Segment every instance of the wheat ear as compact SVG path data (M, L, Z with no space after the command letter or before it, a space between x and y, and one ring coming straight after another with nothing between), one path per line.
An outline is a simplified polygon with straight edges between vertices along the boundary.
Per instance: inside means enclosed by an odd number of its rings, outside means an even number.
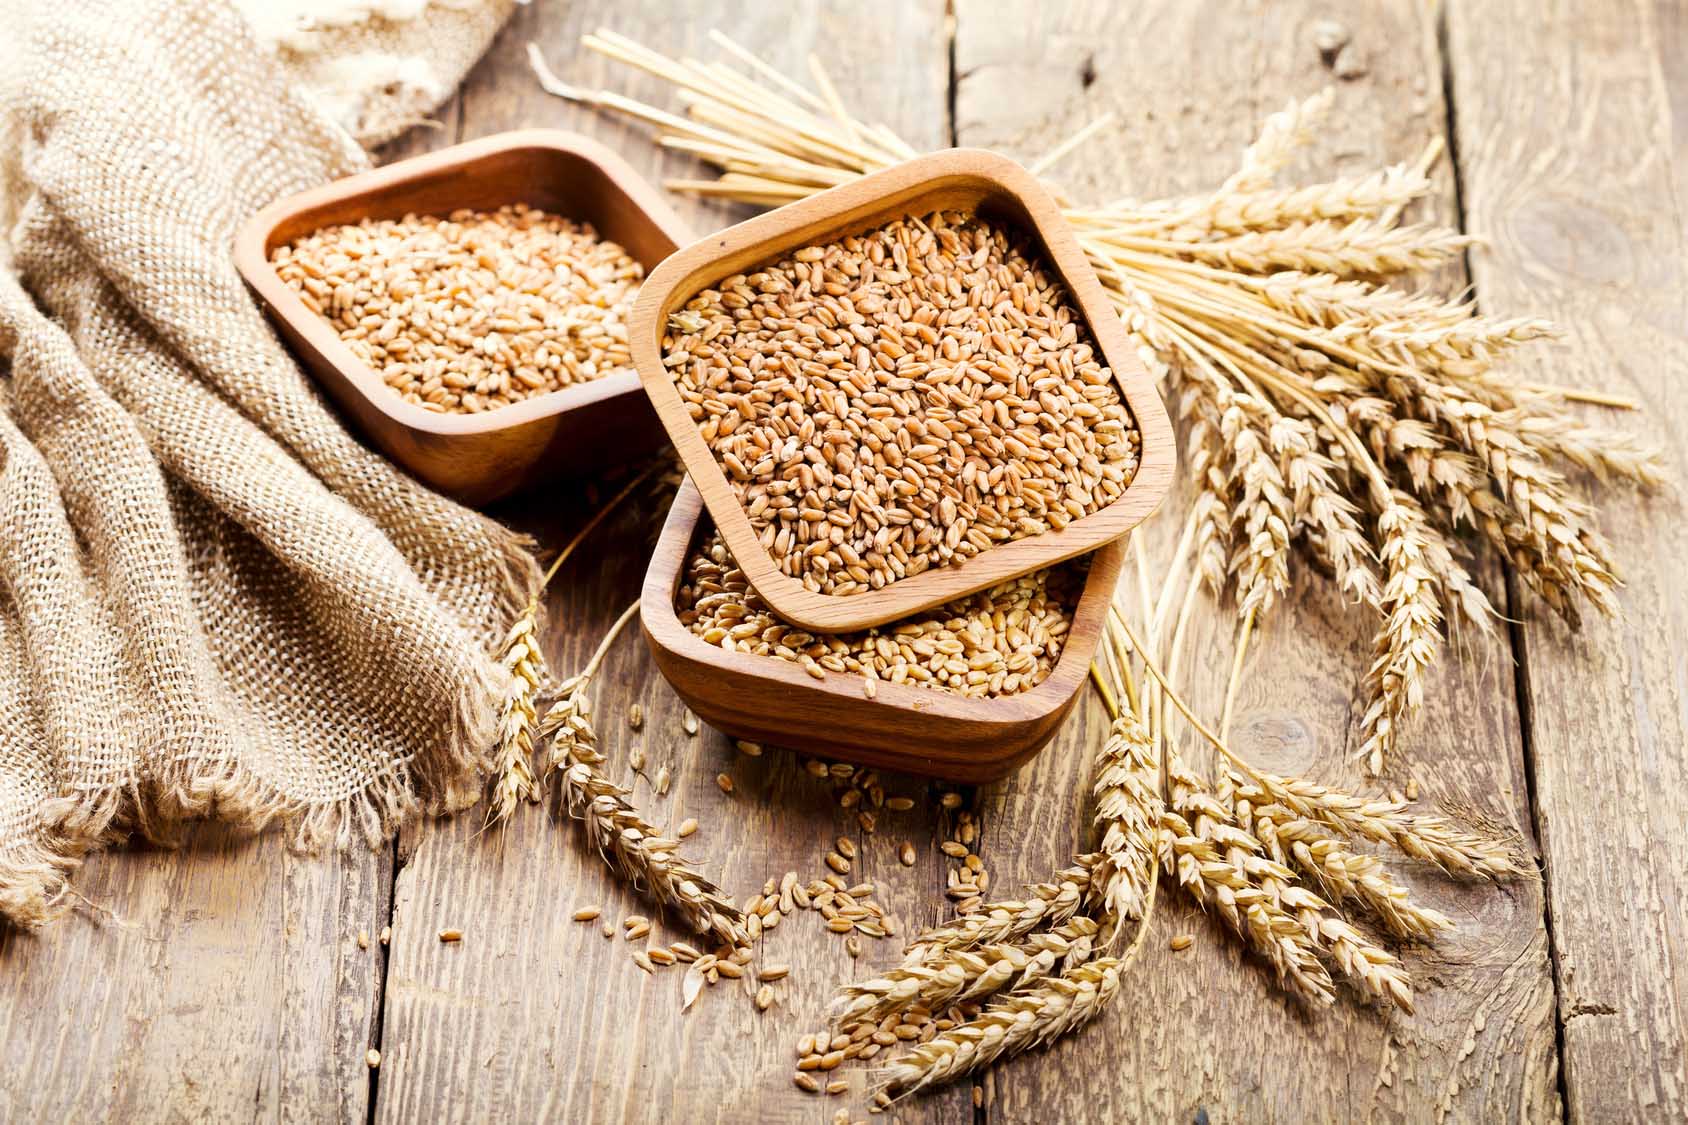
M560 686L561 699L544 714L537 727L542 740L549 742L551 769L560 768L563 799L569 814L581 821L596 851L613 871L683 918L695 932L710 934L729 946L746 945L743 914L729 897L679 854L680 840L667 836L642 817L630 801L628 791L609 781L600 768L606 759L596 750L596 735L590 719L590 684L613 640L637 612L639 603L635 600L608 631L584 670Z

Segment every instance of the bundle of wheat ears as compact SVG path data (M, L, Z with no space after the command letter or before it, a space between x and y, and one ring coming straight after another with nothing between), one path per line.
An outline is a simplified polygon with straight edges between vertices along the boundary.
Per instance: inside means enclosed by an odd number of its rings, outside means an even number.
M1430 940L1452 922L1417 903L1368 849L1381 843L1452 876L1489 880L1521 874L1523 861L1510 844L1392 801L1365 799L1251 767L1225 741L1236 676L1218 724L1202 722L1176 690L1182 637L1200 589L1235 606L1239 670L1251 635L1289 587L1293 545L1326 568L1357 611L1378 620L1374 658L1365 678L1362 757L1373 774L1390 769L1405 719L1421 705L1425 675L1457 622L1488 632L1496 613L1473 577L1470 552L1493 548L1536 595L1573 623L1585 604L1611 614L1619 581L1611 550L1566 471L1653 487L1662 481L1659 458L1619 431L1588 426L1566 404L1573 399L1622 407L1621 398L1527 384L1497 366L1511 349L1555 334L1545 321L1478 316L1471 305L1392 284L1459 257L1472 240L1457 232L1399 222L1404 208L1428 191L1435 147L1416 162L1327 183L1285 188L1274 180L1332 107L1328 91L1274 114L1231 177L1210 194L1169 201L1066 208L1064 213L1148 364L1188 421L1182 448L1199 495L1186 513L1171 566L1151 584L1140 543L1134 543L1137 577L1122 584L1093 678L1115 720L1094 775L1099 847L1018 900L994 903L917 937L905 967L842 991L836 1016L843 1026L961 997L987 1004L976 1018L939 1034L888 1066L886 1088L902 1093L950 1080L1083 1025L1117 992L1120 974L1141 947L1162 875L1218 917L1269 964L1285 987L1316 1005L1332 1002L1335 979L1410 1011L1412 987L1397 958L1348 919L1360 915L1395 939ZM675 85L684 114L563 83L530 48L534 70L549 93L649 122L659 143L720 167L718 179L669 181L669 188L767 206L799 199L916 155L886 127L854 120L816 62L813 93L717 32L714 41L736 64L673 60L608 31L583 44ZM1032 166L1040 174L1099 130L1091 126ZM1177 749L1180 733L1215 763L1205 775ZM1065 930L1079 917L1096 922L1094 939Z

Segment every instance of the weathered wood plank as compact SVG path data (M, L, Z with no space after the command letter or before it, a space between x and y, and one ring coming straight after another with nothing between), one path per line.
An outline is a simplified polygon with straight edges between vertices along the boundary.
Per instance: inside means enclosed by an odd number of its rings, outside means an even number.
M1568 327L1566 346L1533 360L1534 373L1544 381L1571 382L1634 395L1645 405L1614 420L1666 448L1676 480L1688 478L1682 448L1688 417L1679 392L1688 376L1688 225L1688 156L1681 110L1688 96L1687 15L1673 5L1458 4L1447 13L1454 103L1468 225L1491 244L1472 258L1478 298L1490 312L1546 314ZM1536 805L1549 879L1568 1110L1576 1120L1688 1117L1688 916L1688 695L1680 646L1688 631L1688 585L1681 568L1688 546L1680 502L1668 496L1643 503L1606 489L1601 522L1624 564L1623 621L1591 621L1574 634L1532 597L1511 601L1524 642L1522 678L1528 702Z
M1421 897L1458 920L1459 932L1434 950L1407 953L1420 992L1417 1016L1382 1014L1345 995L1330 1012L1310 1015L1273 988L1268 971L1241 954L1231 937L1172 893L1113 1013L1072 1042L998 1070L991 1080L990 1113L1003 1119L1189 1119L1203 1109L1215 1120L1322 1120L1537 1117L1556 1115L1554 1025L1539 888L1463 888L1407 871ZM1120 125L1052 170L1077 198L1153 197L1211 187L1228 173L1266 114L1335 80L1314 45L1311 24L1330 10L1306 3L1238 7L1221 3L1008 4L958 3L956 116L959 140L1035 158L1105 110L1115 111ZM1326 581L1302 566L1290 602L1275 611L1252 653L1232 738L1260 765L1365 789L1352 753L1359 679L1369 658L1371 622L1344 610ZM1371 3L1341 9L1365 73L1340 83L1336 114L1304 168L1339 174L1413 156L1445 123L1433 16L1415 4ZM1463 800L1530 835L1510 654L1501 643L1437 670L1426 713L1411 731L1398 784L1415 775L1427 801ZM1106 730L1100 705L1092 705L1050 751L1000 791L987 795L987 857L999 886L1043 876L1087 836L1089 758ZM1217 715L1232 651L1233 615L1205 605L1198 613L1186 665L1193 701ZM1180 520L1162 515L1144 529L1152 574L1165 563ZM1454 218L1450 175L1444 167L1434 211L1445 221ZM1174 954L1166 939L1185 931L1198 937L1193 948ZM1165 512L1187 511L1186 493L1168 499Z
M774 1009L758 1016L747 995L725 980L682 1017L678 968L648 978L629 958L634 947L569 918L579 906L598 905L610 921L655 911L609 877L558 809L521 810L508 827L481 833L478 811L406 834L395 892L395 934L384 1016L378 1119L813 1120L842 1106L841 1099L816 1100L792 1087L793 1043L820 1023L833 984L901 953L897 941L869 949L857 966L814 914L796 914L761 940L761 958L794 965ZM684 21L659 3L542 5L522 8L464 87L464 137L537 124L574 129L604 139L648 175L696 174L696 166L653 148L642 129L543 96L528 75L524 45L537 40L561 76L586 85L607 85L669 105L663 85L581 51L578 36L605 24L669 54L717 55L704 36L716 26L794 75L815 50L852 103L892 122L916 144L938 147L947 139L945 46L939 3L820 3L749 9L719 0L686 7ZM648 778L666 764L674 776L666 799L636 781L637 801L658 823L701 822L687 849L741 901L789 869L817 879L829 842L842 833L856 839L862 852L850 877L874 880L904 932L937 916L943 871L933 845L937 819L923 813L885 814L871 838L790 753L745 757L707 727L692 739L681 733L681 706L656 673L639 637L631 633L617 645L600 679L595 709L600 737L623 781L630 743L644 742ZM612 619L635 596L662 511L647 502L607 523L557 580L549 607L548 656L561 675L578 668ZM588 505L576 486L528 496L508 510L554 547L584 518ZM919 1105L905 1120L972 1120L969 1096L963 1089ZM749 212L678 201L698 232L710 231ZM906 870L894 858L903 839L916 843L921 863ZM644 731L630 732L624 714L634 700L645 708ZM461 945L443 946L435 935L445 925L465 930ZM862 1117L864 1075L856 1072L849 1101ZM660 922L654 932L671 941L690 937L681 929ZM891 790L921 796L925 787L891 778ZM720 771L735 779L730 797L714 784Z
M290 854L278 835L236 840L221 828L206 826L180 851L140 848L100 854L88 862L77 885L88 904L53 929L36 936L0 928L0 969L9 985L0 995L0 1056L8 1079L0 1083L0 1120L216 1120L363 1121L370 1083L364 1062L379 974L378 945L362 951L354 941L360 928L374 937L384 916L390 864L386 854L361 851L325 861Z

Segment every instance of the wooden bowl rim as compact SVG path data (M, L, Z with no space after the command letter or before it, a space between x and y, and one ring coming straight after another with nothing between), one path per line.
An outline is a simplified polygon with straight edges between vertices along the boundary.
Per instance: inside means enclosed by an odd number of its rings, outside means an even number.
M640 389L637 372L627 370L478 414L435 413L404 400L385 385L379 374L355 355L325 319L312 311L278 275L267 258L270 235L285 222L311 209L458 172L472 174L474 165L494 156L523 151L561 152L579 157L597 166L619 193L675 246L684 246L694 237L662 195L613 150L591 137L556 129L524 129L495 134L361 172L282 198L254 214L238 231L234 247L234 266L271 312L304 337L374 409L411 431L448 436L478 435L511 429Z
M818 681L794 663L776 657L725 651L702 640L679 622L674 603L692 546L701 530L701 520L707 510L700 492L689 476L682 481L654 549L641 592L640 620L649 643L687 660L778 683L794 693L794 703L800 706L805 695L830 695L864 708L879 707L940 721L1008 727L1034 723L1062 710L1083 688L1096 645L1093 641L1071 644L1073 636L1100 638L1124 560L1124 540L1111 540L1091 554L1090 569L1081 588L1061 655L1045 679L1027 691L1010 696L970 697L933 688L876 680L876 696L867 697L860 686L864 678L854 673L829 671Z
M1029 172L1009 158L987 150L955 148L923 156L757 216L678 250L652 271L634 304L629 335L635 368L671 440L740 567L753 586L781 617L810 629L830 633L853 631L899 619L1102 546L1127 532L1154 511L1171 485L1175 449L1170 419L1154 385L1056 202ZM842 596L815 593L782 572L760 542L719 465L688 414L663 361L661 339L668 314L724 275L717 262L756 251L760 261L816 239L815 229L836 218L851 230L850 214L893 199L905 214L919 213L919 200L958 182L985 187L989 195L1011 199L1026 216L1052 267L1071 295L1136 422L1141 439L1138 472L1118 500L1065 527L992 547L956 566L933 568L875 591ZM859 224L865 229L884 219Z

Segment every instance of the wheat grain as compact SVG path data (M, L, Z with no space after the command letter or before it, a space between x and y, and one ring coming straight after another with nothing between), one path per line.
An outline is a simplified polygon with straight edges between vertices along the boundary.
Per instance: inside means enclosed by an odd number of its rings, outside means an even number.
M445 218L416 215L323 228L271 252L276 274L333 327L350 350L397 395L430 411L478 413L631 368L625 320L644 271L617 243L599 239L592 228L517 203L489 213L458 211Z
M676 598L677 619L693 634L722 649L802 663L816 675L829 671L873 677L878 682L913 685L974 697L1011 695L1030 690L1045 679L1062 653L1082 582L1082 568L1067 564L1026 575L928 612L865 631L845 634L817 634L794 627L774 614L752 587L716 532L708 533L687 563Z
M665 363L700 433L727 475L764 547L784 572L814 591L840 596L876 589L936 566L949 566L1004 542L1065 527L1119 499L1135 473L1141 438L1080 317L1061 289L1004 231L973 216L944 212L893 221L863 235L801 250L751 273L732 276L697 295L672 319L664 341Z

